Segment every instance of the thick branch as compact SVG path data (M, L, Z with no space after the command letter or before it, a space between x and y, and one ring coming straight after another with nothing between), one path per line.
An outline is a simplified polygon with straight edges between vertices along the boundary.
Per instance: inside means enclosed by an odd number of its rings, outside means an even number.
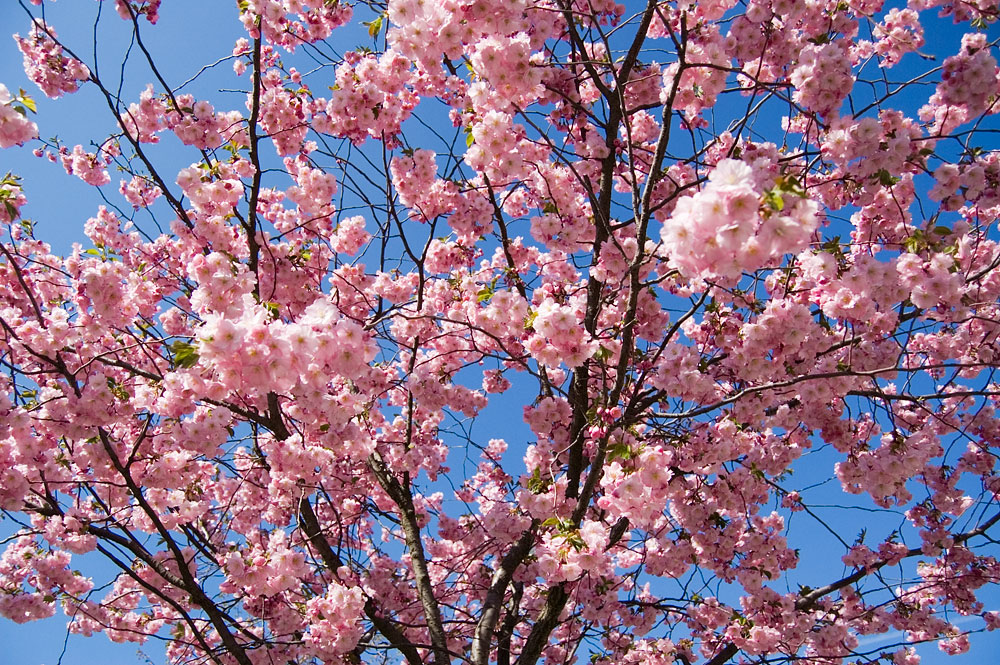
M369 466L379 483L396 504L400 512L400 522L408 548L418 596L422 607L434 653L434 665L449 665L450 659L441 612L433 588L421 539L420 529L410 491L408 474L405 474L405 487L389 472L376 453L369 458Z
M498 569L493 575L490 588L485 599L481 616L477 625L472 645L472 665L487 665L494 631L498 620L503 599L514 572L529 553L534 542L537 529L537 520L530 528L523 532L520 538L504 557Z
M98 428L98 435L105 451L119 475L123 478L130 493L150 519L176 561L182 584L177 586L191 595L192 600L204 610L227 650L240 665L253 665L243 646L238 643L226 622L221 612L212 599L207 596L188 568L186 558L160 519L155 509L146 501L141 488L136 484L131 475L118 458L109 437L103 428Z
M257 205L261 183L261 169L259 156L257 126L260 111L261 83L261 40L259 36L254 39L253 62L253 83L251 105L251 113L248 123L248 128L250 140L249 152L254 171L250 194L246 227L247 240L249 252L248 269L255 276L254 294L260 296L259 287L258 268L260 247L257 238L258 223L257 214Z
M322 533L318 519L308 499L304 497L300 500L299 509L299 515L303 531L308 539L315 547L329 570L334 574L344 564L333 550L326 538ZM398 649L404 656L409 665L423 665L418 651L392 620L379 615L375 604L371 598L367 598L364 608L364 612L374 626L389 642L392 647Z

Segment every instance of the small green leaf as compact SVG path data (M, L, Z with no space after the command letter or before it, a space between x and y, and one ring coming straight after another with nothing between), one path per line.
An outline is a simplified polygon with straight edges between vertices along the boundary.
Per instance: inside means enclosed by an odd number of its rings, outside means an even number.
M877 172L878 179L880 184L886 187L890 187L894 185L900 181L900 178L894 176L885 169L882 169Z
M190 343L179 340L173 343L170 348L174 356L175 363L178 367L189 368L197 364L200 357L197 351L197 347Z
M915 233L914 234L905 238L902 244L904 248L907 252L916 254L926 248L926 243L922 235L923 234Z
M533 323L537 316L537 312L533 311L530 311L525 320L524 327L526 330L533 327Z
M121 401L127 401L130 396L126 389L113 378L109 377L107 379L107 384L113 395Z
M532 475L527 482L527 489L534 494L541 494L547 491L551 484L549 480L542 477L540 469L536 467L533 471Z
M617 443L609 447L606 458L609 462L616 459L621 459L626 461L632 459L636 456L636 453L631 447L624 443Z
M381 14L370 22L363 22L363 25L367 26L369 35L373 38L377 38L378 35L382 30L384 14Z
M270 301L265 301L261 303L264 308L268 311L272 319L276 320L279 316L279 306L276 302Z
M19 93L17 100L33 113L37 113L37 105L35 101L27 94L25 90L21 89L20 88Z
M784 202L780 193L776 190L772 189L765 193L765 201L767 205L777 212L781 212L784 207Z

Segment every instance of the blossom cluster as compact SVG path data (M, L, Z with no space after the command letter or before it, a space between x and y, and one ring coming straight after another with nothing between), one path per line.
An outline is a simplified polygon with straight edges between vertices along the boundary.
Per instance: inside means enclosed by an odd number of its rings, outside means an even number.
M752 270L768 265L785 254L798 251L807 243L818 222L816 204L808 199L792 196L786 206L782 197L781 210L760 203L763 193L754 181L754 170L740 160L726 159L715 165L704 188L695 194L679 200L672 215L663 225L661 233L665 252L671 265L690 278L734 280L745 270Z
M26 117L26 114L15 107L15 102L10 92L4 84L0 83L0 148L6 148L16 145L22 145L38 135L37 125Z
M54 40L57 36L52 27L40 22L35 22L27 37L14 36L18 46L24 57L24 67L27 74L47 97L56 98L66 93L76 92L81 82L90 78L90 72L82 62L65 54L62 47Z
M928 102L920 111L921 119L932 122L939 132L948 132L977 115L987 110L988 104L1000 94L1000 71L987 43L985 33L968 33L962 37L961 52L945 59L940 83Z
M319 131L347 138L359 144L368 138L395 137L400 130L402 122L408 118L418 98L409 86L411 76L409 60L402 55L390 50L378 58L372 55L362 56L353 52L336 70L336 84L327 103L319 107L312 125Z
M599 350L599 343L590 336L582 325L582 313L578 307L560 304L552 299L546 299L535 308L532 324L535 334L526 340L526 348L541 364L557 368L561 362L571 368L579 366Z
M240 4L240 20L251 36L260 37L291 52L303 44L312 43L325 39L337 28L347 23L353 14L350 4L323 0L249 0ZM295 17L289 20L289 14Z

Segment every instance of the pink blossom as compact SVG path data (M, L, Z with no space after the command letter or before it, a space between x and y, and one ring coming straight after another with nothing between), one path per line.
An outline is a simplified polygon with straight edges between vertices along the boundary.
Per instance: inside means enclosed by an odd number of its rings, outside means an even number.
M90 72L84 64L74 58L64 55L62 46L54 40L57 35L51 27L42 22L35 22L27 38L13 35L24 58L24 68L26 73L49 98L56 98L65 93L75 92L79 87L79 82L90 78Z
M15 108L11 92L0 82L0 148L6 148L15 145L22 145L38 135L38 130L36 124L27 119L24 113Z

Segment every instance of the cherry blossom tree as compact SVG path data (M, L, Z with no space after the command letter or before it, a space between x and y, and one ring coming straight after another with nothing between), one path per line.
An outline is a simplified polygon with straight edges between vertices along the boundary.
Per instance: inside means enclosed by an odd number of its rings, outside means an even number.
M999 581L1000 228L998 6L993 0L630 0L240 0L233 10L245 33L220 63L235 94L201 97L165 75L147 44L170 0L91 2L93 14L131 39L127 65L96 60L96 44L65 42L44 12L51 0L20 1L17 41L27 74L47 98L93 90L106 105L89 146L38 139L59 129L35 125L33 92L0 86L0 147L24 146L96 189L105 205L74 209L90 241L59 257L35 229L21 179L9 173L0 184L0 503L8 536L0 563L0 615L19 624L65 612L72 632L131 642L164 639L169 663L232 665L351 663L679 665L789 662L915 665L922 642L958 655L1000 624L988 588ZM97 557L115 572L100 580L78 571Z

